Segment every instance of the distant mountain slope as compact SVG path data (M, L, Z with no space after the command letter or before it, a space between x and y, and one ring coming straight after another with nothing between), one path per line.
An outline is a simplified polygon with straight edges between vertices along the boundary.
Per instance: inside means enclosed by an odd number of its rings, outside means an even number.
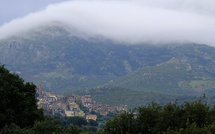
M115 105L113 106L122 105L128 105L128 108L131 109L144 105L152 104L150 103L153 101L154 101L162 105L168 103L168 102L172 102L173 103L177 101L177 103L182 104L184 101L197 100L199 99L199 97L187 95L175 95L163 94L155 92L150 92L133 90L131 89L105 85L106 86L98 86L93 88L77 90L73 90L72 92L68 92L65 94L71 94L73 93L77 95L84 95L88 94L92 96L92 98L98 102L101 102L102 104ZM200 95L203 96L203 94Z
M174 94L185 94L189 93L194 94L195 92L204 91L215 90L215 77L214 73L215 63L215 48L204 45L195 45L189 44L191 45L186 45L170 48L172 57L170 60L156 65L157 66L144 67L133 72L127 75L117 79L110 83L112 85L140 90L141 91L151 91L163 93Z
M42 83L45 90L48 90L57 93L61 93L73 91L78 94L90 94L98 101L113 105L122 103L130 105L130 107L138 106L142 104L146 104L154 99L161 103L173 101L177 98L181 99L192 98L196 96L202 96L204 92L213 98L215 91L215 48L206 45L192 44L164 44L160 45L140 44L125 44L105 39L101 37L95 38L87 38L74 36L67 32L66 26L58 25L50 25L38 28L18 36L9 38L4 40L0 40L0 63L5 64L7 68L14 72L19 74L27 81L31 81L37 84Z
M28 81L33 81L37 83L42 82L47 89L57 92L59 90L59 92L80 88L92 87L104 84L117 77L125 75L135 70L144 66L152 66L167 61L171 58L170 52L167 48L148 45L125 45L111 41L102 39L82 39L69 34L64 27L58 26L45 26L40 29L36 29L24 35L15 37L5 40L0 40L0 62L6 65L9 69L17 72Z

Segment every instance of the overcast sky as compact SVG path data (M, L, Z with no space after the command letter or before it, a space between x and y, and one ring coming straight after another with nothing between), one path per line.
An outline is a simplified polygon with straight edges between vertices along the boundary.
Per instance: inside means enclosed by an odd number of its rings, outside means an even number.
M133 43L149 41L158 42L156 43L163 42L186 41L198 43L203 43L215 46L215 0L71 0L73 1L65 0L9 0L0 0L0 39L4 38L39 27L40 25L49 24L56 21L64 23L68 25L72 34L74 34L72 29L76 29L86 36L94 37L99 35L111 39Z
M64 1L69 1L67 0L0 0L0 25L2 25L2 24L10 21L16 18L25 16L26 15L30 13L42 10L46 8L49 4L58 3Z

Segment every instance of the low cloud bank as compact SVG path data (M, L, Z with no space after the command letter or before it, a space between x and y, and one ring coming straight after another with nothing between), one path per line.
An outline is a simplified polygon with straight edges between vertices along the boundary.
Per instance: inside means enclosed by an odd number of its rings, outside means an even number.
M10 22L5 24L0 27L0 39L2 39L28 31L53 22L61 22L66 24L71 28L70 30L71 34L75 34L72 29L76 29L85 36L89 37L102 36L102 37L119 41L131 43L146 42L156 42L154 43L164 42L185 41L199 43L203 43L215 46L215 38L212 36L215 35L215 2L212 0L175 0L174 2L171 0L119 0L77 0L75 1L71 1L50 5L45 10L30 14L21 18L15 19Z

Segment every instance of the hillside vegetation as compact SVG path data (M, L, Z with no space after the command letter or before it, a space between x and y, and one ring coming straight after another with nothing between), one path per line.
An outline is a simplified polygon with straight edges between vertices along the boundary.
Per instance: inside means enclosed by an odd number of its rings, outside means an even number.
M133 72L112 82L111 84L116 85L122 87L127 87L136 89L141 90L147 90L165 92L168 90L168 93L174 93L178 91L183 93L183 90L189 90L200 91L211 90L215 87L214 78L214 55L215 49L204 45L182 45L184 46L173 47L171 52L173 56L171 59L155 66L144 67Z
M114 105L114 106L121 105L128 105L128 109L132 109L139 106L151 104L150 103L153 101L162 105L163 105L169 102L174 102L177 100L179 104L182 104L185 100L188 101L196 100L200 97L196 97L195 95L189 96L191 95L183 95L179 94L173 95L160 93L154 92L141 91L137 90L133 90L128 88L123 88L114 86L110 86L104 85L106 86L98 86L94 88L86 89L73 90L72 92L68 92L64 94L71 94L71 93L82 96L87 94L91 95L94 100L103 104ZM208 98L207 97L208 103L214 103Z

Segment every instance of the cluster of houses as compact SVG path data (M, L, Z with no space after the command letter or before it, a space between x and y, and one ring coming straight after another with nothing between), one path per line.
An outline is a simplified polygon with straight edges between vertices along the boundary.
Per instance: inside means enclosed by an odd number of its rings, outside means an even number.
M83 106L87 108L90 111L88 112L94 111L99 114L105 116L109 113L119 113L125 111L127 112L127 105L114 106L110 106L106 104L102 104L99 102L97 102L93 100L92 99L90 95L85 95L81 97L82 102Z
M39 84L39 88L37 89L38 97L38 106L39 108L43 108L45 110L45 114L51 115L60 114L61 116L65 116L69 117L76 116L84 117L85 115L85 113L81 110L79 106L76 102L76 97L73 95L67 96L61 95L57 95L53 94L50 92L44 91L41 84Z
M119 113L123 111L126 111L127 113L127 105L115 106L111 106L104 104L104 105L99 102L93 101L90 95L85 95L81 97L74 95L57 95L53 94L50 92L44 91L41 84L39 84L39 86L37 89L38 106L39 108L43 108L45 113L45 114L52 115L60 114L62 116L72 117L76 116L85 117L87 120L90 119L96 120L98 116L89 114L93 111L101 115L105 116L109 113ZM80 109L80 102L83 107L87 108L87 110L88 112L85 111L85 112ZM77 101L79 101L79 105L78 106Z

